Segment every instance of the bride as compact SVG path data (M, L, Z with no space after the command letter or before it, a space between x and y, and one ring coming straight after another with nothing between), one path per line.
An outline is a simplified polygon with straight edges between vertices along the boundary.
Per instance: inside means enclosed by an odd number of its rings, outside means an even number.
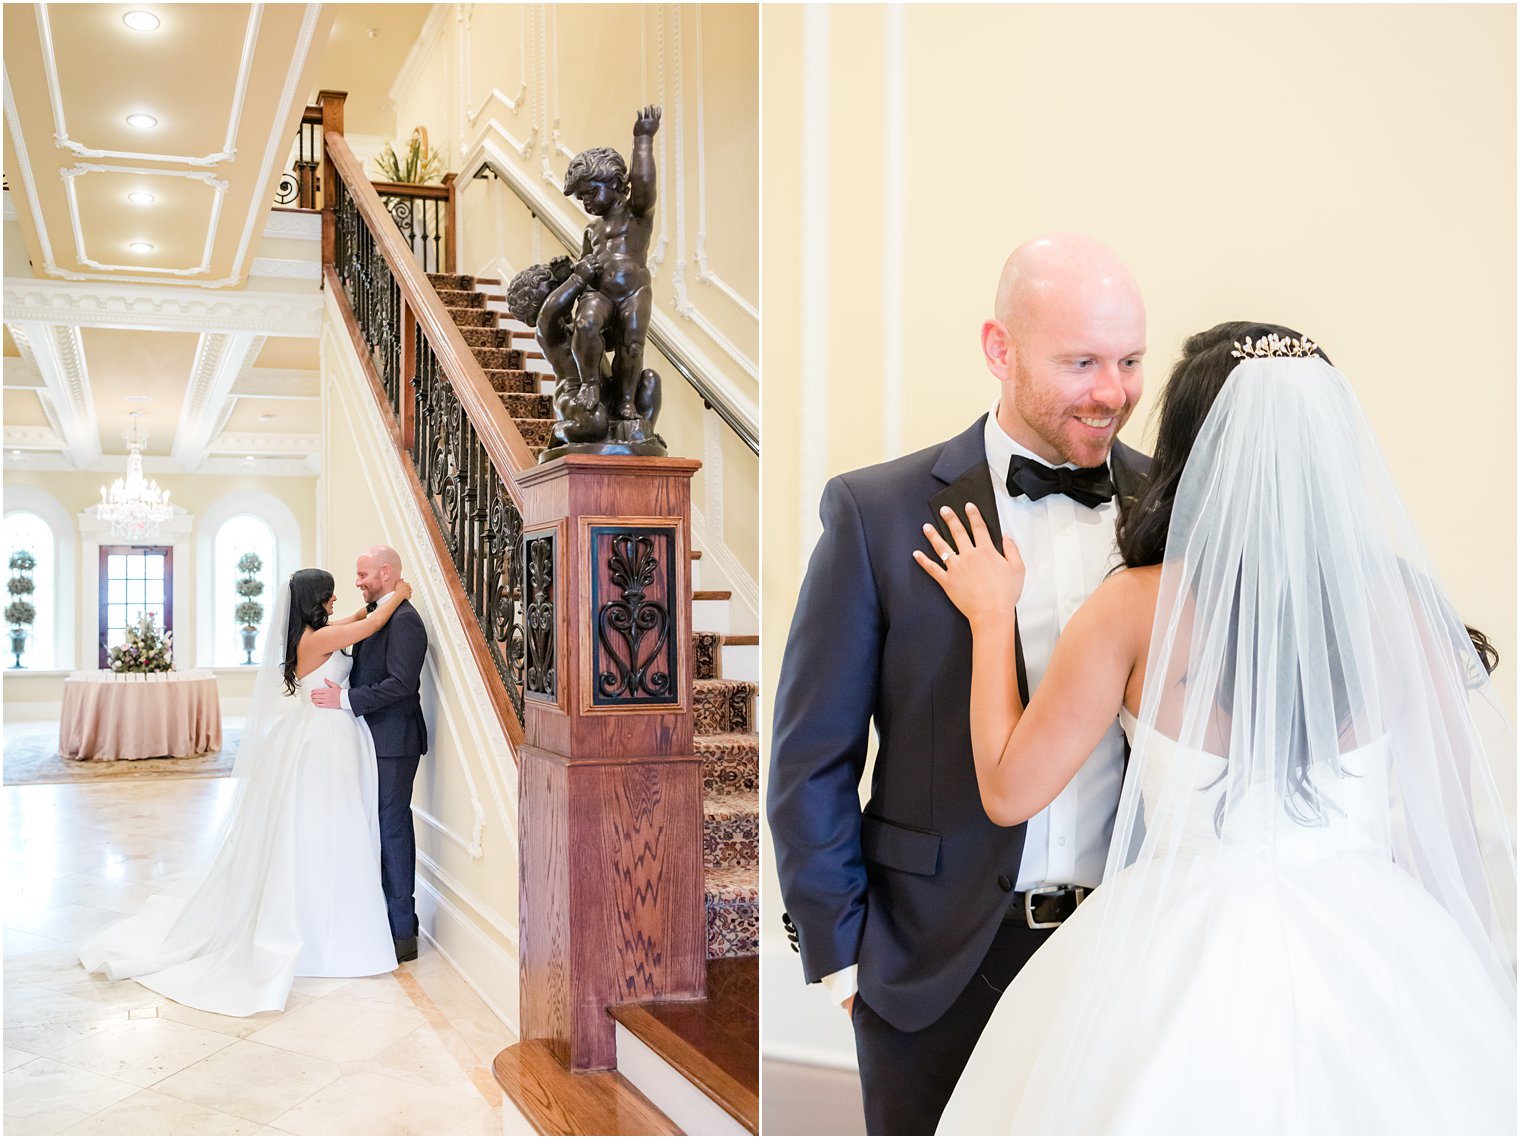
M188 894L155 894L142 911L90 937L79 949L81 964L114 980L128 977L182 1004L234 1017L283 1008L294 976L355 977L390 972L397 966L381 884L375 751L369 728L350 713L315 709L308 696L328 681L344 686L353 662L344 650L380 630L412 590L404 581L375 611L333 620L334 578L321 568L295 572L275 604L268 643L234 769L235 797L208 867L188 880Z
M1000 826L1024 821L1056 797L1117 713L1133 746L1103 883L1006 989L939 1123L940 1133L1515 1133L1515 854L1484 751L1480 720L1495 709L1488 673L1497 655L1457 619L1426 558L1347 382L1313 343L1280 326L1229 322L1190 338L1165 392L1151 481L1119 521L1119 546L1126 568L1110 576L1070 621L1026 713L1014 680L1014 605L1023 586L1023 562L1010 539L999 555L976 508L944 520L955 547L925 526L942 564L914 555L971 623L974 641L971 716L975 768L984 808Z

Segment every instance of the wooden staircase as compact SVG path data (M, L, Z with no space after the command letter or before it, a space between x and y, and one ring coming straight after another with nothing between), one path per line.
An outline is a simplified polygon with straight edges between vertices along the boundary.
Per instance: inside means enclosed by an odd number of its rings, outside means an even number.
M759 1133L758 1070L759 804L758 735L754 726L755 682L724 677L723 649L756 646L757 637L714 632L692 633L694 751L702 757L704 811L703 854L709 996L701 1001L661 1001L609 1008L619 1027L619 1067L630 1071L571 1076L540 1041L526 1041L497 1059L495 1074L529 1128L540 1134L680 1134L683 1127L702 1133ZM428 274L431 281L524 440L534 452L547 446L554 421L553 378L530 330L505 314L501 282L456 274ZM694 620L730 600L728 591L693 590ZM625 1039L638 1060L624 1061ZM694 572L701 552L693 552Z

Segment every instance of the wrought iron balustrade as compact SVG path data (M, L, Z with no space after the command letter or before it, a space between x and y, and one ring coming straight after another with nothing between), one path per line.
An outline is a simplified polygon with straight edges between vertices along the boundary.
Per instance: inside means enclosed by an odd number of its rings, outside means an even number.
M533 458L427 278L415 244L390 227L396 213L384 201L399 184L370 183L339 132L326 135L331 205L331 276L339 286L394 427L395 438L414 471L439 539L434 547L452 563L460 590L455 602L468 608L521 731L526 633L521 500L512 475L534 465ZM428 230L431 248L446 259L447 245ZM438 191L447 187L402 187ZM442 201L436 194L420 200Z

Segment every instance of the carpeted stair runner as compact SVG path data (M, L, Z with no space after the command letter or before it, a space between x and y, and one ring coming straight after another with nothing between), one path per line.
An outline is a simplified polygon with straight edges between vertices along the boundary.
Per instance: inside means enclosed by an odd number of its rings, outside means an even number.
M539 374L525 369L529 356L540 358L531 334L500 327L498 314L486 308L487 295L477 290L475 277L456 274L429 274L429 279L491 382L530 450L537 452L547 446L554 419L552 398L540 391Z

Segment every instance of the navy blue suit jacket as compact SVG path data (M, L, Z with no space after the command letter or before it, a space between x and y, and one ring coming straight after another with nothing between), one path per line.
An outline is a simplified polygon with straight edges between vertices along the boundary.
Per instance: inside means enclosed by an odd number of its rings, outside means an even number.
M364 717L373 737L377 756L417 756L427 752L427 731L420 700L420 678L428 645L423 621L409 601L403 601L383 628L354 646L354 662L350 676L349 705L355 715Z
M900 1030L918 1031L943 1016L982 961L1006 910L1022 857L1024 826L1001 828L986 818L973 767L969 721L971 637L968 623L910 555L928 547L920 528L944 506L975 502L1000 543L996 504L985 451L984 418L947 443L831 479L822 497L823 534L811 558L790 631L775 703L767 809L783 897L797 930L805 975L810 982L857 962L859 990L871 1008ZM1137 492L1146 460L1116 441L1110 464L1120 495ZM879 737L869 799L862 812L858 797L872 721Z

